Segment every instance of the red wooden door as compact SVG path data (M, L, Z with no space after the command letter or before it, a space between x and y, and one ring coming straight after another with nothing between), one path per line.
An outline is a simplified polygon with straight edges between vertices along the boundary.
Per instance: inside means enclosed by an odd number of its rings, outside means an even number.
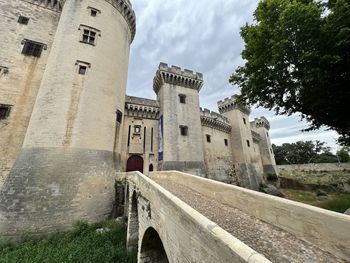
M127 172L138 171L142 173L143 173L143 170L144 162L142 157L135 155L129 158L127 162L127 168L126 170Z

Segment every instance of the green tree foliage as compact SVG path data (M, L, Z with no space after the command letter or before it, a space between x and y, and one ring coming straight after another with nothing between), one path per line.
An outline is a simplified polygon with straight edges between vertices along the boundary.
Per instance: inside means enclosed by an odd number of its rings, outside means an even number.
M295 143L285 143L280 146L272 145L277 165L296 164L319 163L337 162L337 157L330 152L330 148L325 146L325 142L315 141L316 142L310 141L299 141Z
M344 147L342 148L337 152L337 156L338 156L340 162L349 162L350 160L350 154L349 156L350 148L348 147Z
M300 113L310 124L309 130L316 129L324 125L336 131L342 136L339 142L345 145L350 145L350 119L347 113L350 102L350 0L332 0L323 5L321 1L303 0L262 0L254 14L255 23L251 25L246 25L241 28L241 35L245 42L245 48L241 55L246 61L245 65L238 68L230 79L230 83L241 86L240 102L262 106L274 111L278 114L287 114Z

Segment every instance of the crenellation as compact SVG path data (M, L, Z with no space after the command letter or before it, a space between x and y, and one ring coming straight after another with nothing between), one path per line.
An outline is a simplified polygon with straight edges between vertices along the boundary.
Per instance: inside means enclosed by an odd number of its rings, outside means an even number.
M239 110L248 115L250 115L251 111L251 107L248 105L241 105L237 104L237 95L232 95L234 96L228 97L223 100L218 101L218 105L219 111L220 113L224 113L230 111L238 109Z
M255 118L254 123L257 128L263 127L267 129L268 131L270 128L270 124L268 120L267 121L266 117L263 116L259 118Z
M203 85L203 74L198 72L194 73L193 71L185 69L183 71L182 68L177 66L173 66L169 67L168 64L161 62L159 68L154 78L154 82L153 87L155 92L158 93L162 85L166 83L169 84L176 85L197 90L199 92Z

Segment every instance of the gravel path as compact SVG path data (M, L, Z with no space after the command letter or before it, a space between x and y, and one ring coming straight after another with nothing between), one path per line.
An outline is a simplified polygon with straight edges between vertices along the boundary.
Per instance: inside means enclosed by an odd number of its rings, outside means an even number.
M315 246L299 239L285 231L262 221L239 210L222 204L203 195L183 185L168 181L165 179L155 179L156 182L185 202L212 221L216 223L225 230L258 252L262 254L272 262L281 263L314 263L318 262L323 263L346 262L327 252L321 250Z

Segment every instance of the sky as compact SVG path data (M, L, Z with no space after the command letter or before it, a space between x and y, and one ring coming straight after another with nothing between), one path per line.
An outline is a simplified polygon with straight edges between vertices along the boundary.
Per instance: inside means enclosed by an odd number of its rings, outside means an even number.
M200 93L201 107L217 112L217 101L239 93L239 88L230 84L228 80L230 76L238 66L244 65L244 60L240 57L245 44L240 36L240 26L253 22L253 14L258 4L258 0L131 0L134 9L137 17L137 32L131 47L127 95L156 99L156 96L153 91L153 78L160 62L164 62L170 65L174 65L204 74L204 85ZM300 121L299 115L289 116L277 116L273 113L263 108L252 108L251 120L257 117L266 116L271 124L271 142L277 145L304 140L316 140L325 141L334 153L339 147L336 143L337 136L335 132L324 129L311 132L300 132L309 126L305 121Z

